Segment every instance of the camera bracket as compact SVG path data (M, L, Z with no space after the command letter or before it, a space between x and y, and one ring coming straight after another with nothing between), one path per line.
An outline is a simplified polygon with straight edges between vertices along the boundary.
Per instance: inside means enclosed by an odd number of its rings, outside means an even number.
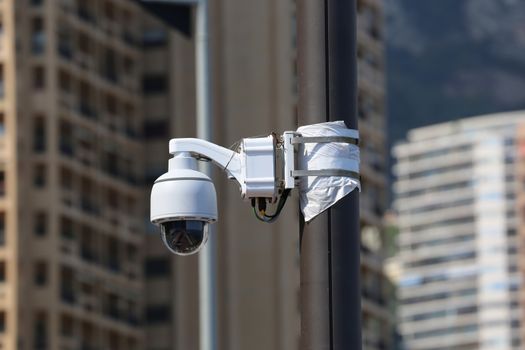
M301 127L296 131L286 131L280 137L274 134L265 137L243 138L237 151L228 149L207 141L193 138L172 139L169 144L170 154L175 155L185 152L197 160L211 161L227 172L229 178L233 178L239 183L242 199L256 199L275 203L278 197L287 196L290 190L299 188L302 209L307 212L304 218L308 221L354 189L360 187L359 162L359 136L357 130L347 129L343 122L330 122Z

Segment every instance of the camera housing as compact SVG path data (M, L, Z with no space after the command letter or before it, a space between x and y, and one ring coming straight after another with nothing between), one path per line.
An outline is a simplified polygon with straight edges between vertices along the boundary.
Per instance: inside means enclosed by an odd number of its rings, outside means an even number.
M161 227L162 240L169 250L178 255L189 255L198 252L207 241L209 232L209 224L218 220L217 205L215 188L210 178L197 170L197 160L188 153L183 152L170 159L168 171L157 179L152 187L150 214L151 222Z

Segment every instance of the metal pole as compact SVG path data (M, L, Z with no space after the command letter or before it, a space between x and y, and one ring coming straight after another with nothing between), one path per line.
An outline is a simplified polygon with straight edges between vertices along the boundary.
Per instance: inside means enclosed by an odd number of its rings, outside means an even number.
M203 139L208 140L212 140L212 113L211 80L209 58L208 27L208 0L201 0L197 2L195 17L196 16L195 38L196 52L197 122L197 137ZM216 335L216 310L215 291L216 281L215 264L216 238L214 232L210 232L209 240L199 255L199 306L200 350L214 350L217 348ZM207 167L206 171L209 175L211 170Z
M325 213L316 218L312 224L301 226L301 350L334 350L361 349L360 239L359 234L359 210L358 193L354 191ZM327 121L344 120L349 128L357 129L357 115L356 5L355 0L298 0L298 27L299 123L304 124Z

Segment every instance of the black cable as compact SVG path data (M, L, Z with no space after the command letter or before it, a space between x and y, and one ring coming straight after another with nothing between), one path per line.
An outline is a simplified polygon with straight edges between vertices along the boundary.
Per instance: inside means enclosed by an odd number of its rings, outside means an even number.
M291 191L290 189L285 189L281 195L275 212L274 214L270 215L263 214L263 216L260 216L259 211L261 211L259 207L257 208L256 209L255 201L252 201L252 204L256 218L263 222L270 223L274 222L279 216L284 206Z

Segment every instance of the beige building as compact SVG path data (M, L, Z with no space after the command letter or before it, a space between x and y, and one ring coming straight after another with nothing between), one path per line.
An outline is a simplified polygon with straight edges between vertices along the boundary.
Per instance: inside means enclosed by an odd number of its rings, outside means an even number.
M269 225L258 222L253 216L250 205L241 201L237 186L225 179L224 174L218 172L215 180L219 202L217 287L219 349L297 349L299 333L299 276L297 200L290 200L285 211L277 223ZM214 143L229 146L243 137L295 129L296 83L294 73L295 49L295 1L229 1L212 2L211 19L212 60L214 88ZM364 349L386 349L391 348L392 318L388 305L390 285L383 272L382 245L380 234L381 217L386 204L386 164L384 92L383 10L381 1L359 1L359 109L363 164L362 223L364 237L362 251ZM147 342L150 346L196 349L198 345L198 324L197 259L172 257L162 245L157 231L154 227L148 241L149 252L146 262L146 282L149 299L145 315L156 315L156 310L169 310L147 324ZM170 80L169 89L146 100L145 105L157 111L147 115L167 118L160 130L170 130L170 137L190 137L195 135L193 84L193 46L188 38L176 33L162 45L146 52L145 66L150 73L164 69ZM152 179L167 170L167 134L160 135L149 143L155 151L148 151L148 169L154 169ZM164 64L168 59L175 63L170 68ZM170 113L164 108L171 100Z
M141 315L143 288L142 278L143 200L140 185L143 149L138 137L141 132L140 48L137 44L140 14L136 6L127 1L38 1L5 1L0 2L1 24L1 80L2 150L2 236L0 252L2 279L0 303L1 347L5 349L137 349L143 348L143 332L138 328Z
M525 185L525 116L524 114L522 125L518 128L516 142L517 151L516 154L516 179L515 184L516 188L516 201L517 231L518 264L519 273L523 276L525 269ZM521 339L521 344L525 344L525 327L523 327L523 320L525 320L525 289L522 282L518 298L520 307L520 314L522 322L520 331Z
M519 222L523 210L522 203L522 184L516 174L516 167L523 158L523 150L517 147L517 129L525 120L525 112L519 111L458 120L411 130L406 141L396 146L394 152L397 162L394 171L397 179L394 188L400 233L398 261L401 265L399 284L399 324L407 348L417 350L444 348L451 349L523 349L522 312L520 308L522 296L522 258L518 248L522 243L517 230L523 231Z
M169 31L131 0L4 0L0 2L0 159L0 346L6 349L197 349L198 336L197 273L196 257L174 258L162 245L157 231L147 223L147 199L151 181L167 168L167 142L170 137L194 136L194 46L190 37ZM297 349L299 333L299 273L297 200L290 200L279 222L270 226L256 221L248 204L239 200L238 188L218 173L215 180L219 201L217 285L219 349ZM214 142L228 146L243 137L296 129L295 24L295 5L293 0L211 1L211 22L214 111ZM386 195L382 23L382 3L378 0L359 1L359 94L363 160L362 222L366 233L363 246L364 339L366 349L387 349L391 322L385 300L387 284L382 272L381 245L377 235Z

